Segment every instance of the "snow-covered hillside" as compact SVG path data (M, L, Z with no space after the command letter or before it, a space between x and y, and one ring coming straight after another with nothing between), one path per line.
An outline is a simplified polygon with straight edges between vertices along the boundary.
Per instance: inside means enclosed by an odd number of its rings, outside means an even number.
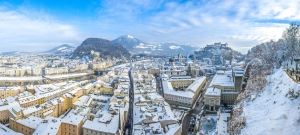
M293 82L285 72L283 69L280 69L273 74L267 77L267 83L262 93L252 101L245 101L243 105L243 112L242 116L246 117L246 123L244 128L242 129L241 134L264 135L293 135L300 134L300 107L299 109L300 98L290 98L291 96L289 93L293 92L299 94L300 84Z

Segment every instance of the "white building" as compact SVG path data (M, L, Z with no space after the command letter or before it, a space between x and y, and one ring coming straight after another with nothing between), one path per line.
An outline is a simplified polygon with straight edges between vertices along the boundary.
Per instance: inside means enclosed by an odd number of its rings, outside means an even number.
M203 77L195 78L177 77L169 78L171 79L166 79L163 81L163 85L164 97L168 103L169 103L172 105L188 107L192 107L192 106L195 102L199 96L200 93L202 89L206 84L206 77L202 76Z
M231 71L217 71L217 73L213 78L208 89L207 90L204 96L205 108L206 106L207 111L211 111L216 112L222 104L223 105L232 105L237 97L241 89L242 82L243 70L234 69Z

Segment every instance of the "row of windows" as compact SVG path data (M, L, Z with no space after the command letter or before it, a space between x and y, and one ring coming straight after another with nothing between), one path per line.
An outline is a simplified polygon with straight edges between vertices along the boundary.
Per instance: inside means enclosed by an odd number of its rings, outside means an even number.
M65 135L67 135L67 132L65 132ZM72 135L70 132L68 135ZM74 133L73 135L75 135Z
M99 135L111 135L113 134L98 132L100 131L94 131L86 129L85 130L84 135L88 135L92 134Z

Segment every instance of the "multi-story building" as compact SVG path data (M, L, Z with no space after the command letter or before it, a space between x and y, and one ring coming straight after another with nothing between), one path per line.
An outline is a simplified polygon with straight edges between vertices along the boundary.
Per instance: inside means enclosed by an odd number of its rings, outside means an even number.
M103 82L99 80L95 82L94 83L94 89L95 91L99 91L101 95L102 94L108 94L112 95L113 93L114 88L108 83Z
M178 122L177 119L171 109L170 105L166 102L165 102L164 98L159 95L156 93L144 93L142 94L136 93L135 96L133 114L133 134L136 135L146 134L150 132L154 134L165 134L180 135L181 133L181 127Z
M27 118L31 116L33 116L37 117L42 118L43 108L39 105L35 105L37 106L31 106L26 108L22 108L22 116L23 118Z
M213 87L209 87L206 91L205 95L204 96L205 101L204 99L205 104L204 105L207 111L211 112L215 112L218 111L219 108L221 103L221 90L217 88Z
M24 135L22 133L18 133L12 130L4 125L0 123L0 134L3 135Z
M86 135L99 135L103 134L108 135L118 135L123 133L120 129L124 129L125 127L125 123L127 120L128 111L129 105L128 101L124 100L125 97L120 97L122 96L114 97L116 96L112 97L109 103L110 108L107 109L109 110L100 110L96 113L98 114L99 112L99 117L97 117L97 116L90 120L88 120L84 123L83 128L83 134Z
M58 67L56 68L45 68L45 74L48 75L65 74L69 73L68 72L68 68L66 67Z
M23 115L22 108L19 106L14 106L8 109L9 113L9 123L11 123L12 118L13 120L17 120L23 117Z
M25 74L26 70L21 68L19 69L14 70L16 71L16 76L19 77L23 77Z
M16 120L15 121L12 117L10 120L10 127L13 131L21 133L25 135L32 135L34 132L39 126L43 121L43 119L37 117L31 116L27 117L29 118L24 118Z
M106 62L96 62L98 63L93 63L92 65L92 69L97 70L101 69L105 69L107 66L106 67Z
M83 94L85 95L89 94L92 89L93 91L94 86L93 83L90 83L86 85L83 87Z
M208 89L207 90L204 96L205 104L207 110L216 112L221 104L226 106L229 105L233 105L237 97L241 90L242 86L242 80L243 72L245 72L241 69L234 69L231 71L218 71L216 75L213 78Z
M77 101L79 97L83 95L83 89L81 88L77 88L63 95L63 98L65 98L65 108L71 108L75 109L75 106L73 106L73 103Z
M82 126L84 123L85 119L87 119L89 115L89 112L90 108L86 107L79 107L75 109L68 110L61 119L61 127L60 125L61 133L63 135L83 135Z
M18 100L21 107L25 108L35 105L39 103L38 100L39 99L35 96L31 95L31 96L24 97L16 99Z
M42 122L35 130L32 135L64 135L62 134L61 133L61 121L60 119L49 116L47 116Z
M36 68L32 68L32 75L35 76L41 76L42 72L42 69L38 67L34 67Z
M192 106L195 102L199 96L200 93L202 89L206 84L206 77L202 76L203 77L193 78L189 77L191 76L180 76L176 77L171 77L170 79L164 78L163 83L163 85L164 97L169 104L177 106L192 107Z
M5 74L7 76L16 76L16 70L14 69L6 69Z
M23 90L20 86L17 86L13 87L0 87L0 97L3 99L9 97L14 97L18 95L20 93L24 92L24 88Z
M9 114L9 109L10 109L14 107L20 107L18 103L19 102L14 101L16 102L10 102L12 103L6 102L1 102L0 113L0 123L5 124L9 123L10 113Z

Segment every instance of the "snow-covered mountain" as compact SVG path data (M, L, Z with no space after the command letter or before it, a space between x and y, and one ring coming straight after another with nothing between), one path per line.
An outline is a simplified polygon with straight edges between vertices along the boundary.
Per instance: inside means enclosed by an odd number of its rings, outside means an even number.
M64 44L62 45L61 45L50 50L46 52L48 53L52 53L56 54L63 53L72 53L75 49L76 48L66 44Z
M132 49L136 46L142 44L140 43L144 43L142 41L130 35L125 35L121 36L114 40L111 41L114 43L115 43L119 44L123 46L127 49Z
M142 53L161 54L177 54L181 52L182 53L193 53L194 50L199 49L199 48L188 45L180 45L172 43L152 43L144 42L130 35L123 35L114 40L111 41L114 43L119 44L123 46L132 53Z

